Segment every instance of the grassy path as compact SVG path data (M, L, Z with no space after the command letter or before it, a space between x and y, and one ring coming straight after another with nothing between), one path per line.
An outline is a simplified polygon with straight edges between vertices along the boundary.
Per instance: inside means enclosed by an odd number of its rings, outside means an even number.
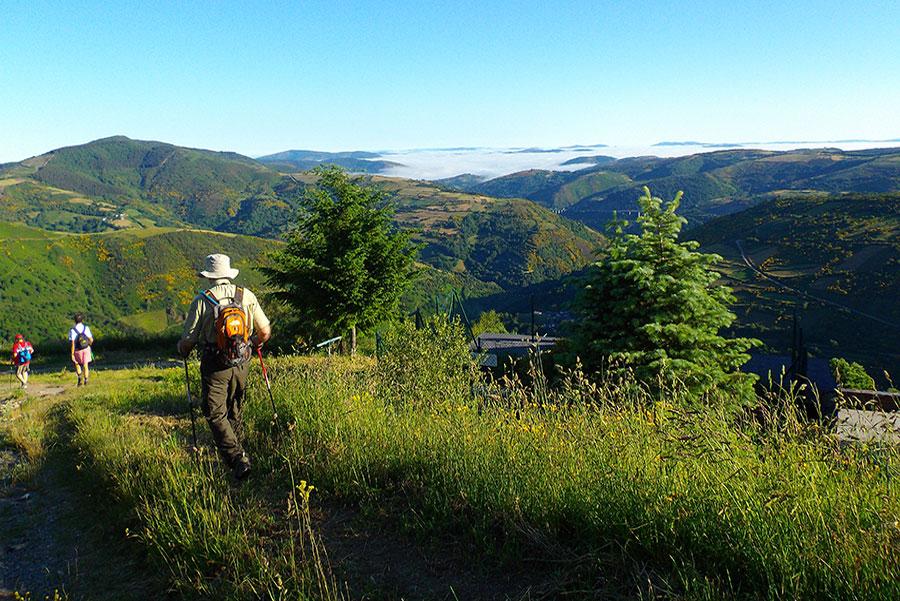
M37 599L59 590L72 599L165 599L167 589L176 589L175 596L187 598L254 598L263 591L274 598L318 598L306 583L284 583L289 540L297 536L286 526L298 517L284 503L291 495L284 462L267 449L250 481L239 487L233 484L215 458L204 452L198 464L187 455L189 425L180 396L172 396L167 378L157 369L98 373L95 390L77 390L53 376L40 376L41 383L32 383L29 395L6 395L17 425L5 429L6 474L15 474L14 482L7 482L0 504L0 534L9 542L3 551L3 595L28 591ZM327 559L322 562L347 597L355 599L537 599L557 585L555 567L527 562L513 567L485 556L465 537L423 538L406 524L402 512L378 511L318 490L308 520ZM135 453L143 453L146 461L161 447L166 447L166 469L182 470L173 478L150 468L133 472ZM99 391L120 391L127 388L149 392L143 401L119 408ZM268 571L261 558L235 557L234 550L259 547L279 567ZM194 538L180 530L172 540L159 535L175 518L187 520L179 525L187 531L197 527ZM201 487L198 499L177 499L178 491L163 488L182 485ZM210 523L231 519L235 527L235 538ZM212 444L204 424L198 424L202 445L206 451ZM188 516L171 502L187 503ZM125 528L130 526L134 540L126 539ZM204 512L210 504L217 506L215 512ZM147 520L166 520L148 526ZM240 585L242 576L252 584ZM140 488L128 488L137 480Z

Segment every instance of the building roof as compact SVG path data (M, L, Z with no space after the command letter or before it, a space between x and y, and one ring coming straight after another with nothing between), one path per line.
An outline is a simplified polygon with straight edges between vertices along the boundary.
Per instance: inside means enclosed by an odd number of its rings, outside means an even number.
M537 335L533 340L531 335L500 333L481 333L471 346L473 351L481 351L493 353L517 355L524 354L536 347L542 351L552 348L561 338Z

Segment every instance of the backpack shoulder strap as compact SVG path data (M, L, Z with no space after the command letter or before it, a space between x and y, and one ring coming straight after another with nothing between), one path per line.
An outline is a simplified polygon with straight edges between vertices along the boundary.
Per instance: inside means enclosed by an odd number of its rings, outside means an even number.
M205 291L200 295L214 306L219 306L220 302L212 293L211 289Z
M240 306L243 306L243 297L244 291L242 287L237 287L235 293L233 300L233 303Z

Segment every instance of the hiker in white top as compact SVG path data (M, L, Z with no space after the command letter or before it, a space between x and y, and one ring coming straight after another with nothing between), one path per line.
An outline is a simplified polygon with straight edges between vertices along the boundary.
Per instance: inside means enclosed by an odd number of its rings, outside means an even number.
M77 312L74 316L75 325L69 330L68 338L70 342L71 360L75 367L76 373L78 377L78 386L87 385L89 376L89 364L92 360L91 346L94 341L90 327L83 323L83 315Z

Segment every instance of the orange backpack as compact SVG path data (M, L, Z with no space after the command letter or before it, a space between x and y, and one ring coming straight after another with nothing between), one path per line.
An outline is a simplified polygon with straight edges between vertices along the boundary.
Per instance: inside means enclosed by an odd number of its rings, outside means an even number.
M242 304L243 296L243 289L238 287L232 300L228 303L224 304L212 294L211 290L207 290L203 296L214 305L214 312L216 339L215 347L218 358L223 365L230 367L241 366L249 360L252 350L249 342L250 330L249 321Z

